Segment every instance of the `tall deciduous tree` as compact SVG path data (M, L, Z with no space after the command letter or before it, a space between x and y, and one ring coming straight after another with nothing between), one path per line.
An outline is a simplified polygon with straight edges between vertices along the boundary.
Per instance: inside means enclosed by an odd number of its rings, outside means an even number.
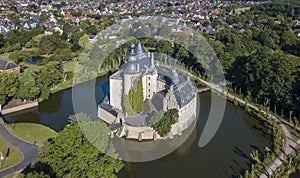
M25 72L20 74L19 77L19 86L18 90L16 94L16 97L22 99L29 99L31 100L37 98L37 97L40 92L40 90L37 84L36 80L36 76L33 72L29 71L25 71Z
M48 36L43 37L40 42L39 45L40 53L43 54L51 54L55 51L56 45L56 40L52 35L48 35Z
M54 140L50 140L49 144L45 145L40 152L38 158L32 166L23 171L23 176L28 178L31 172L44 172L52 177L63 177L67 176L72 177L97 177L106 178L117 177L116 175L123 166L122 162L103 153L103 151L111 154L115 154L115 150L111 142L109 142L108 136L109 130L105 124L98 121L91 121L88 115L83 113L79 113L72 117L73 122L63 129ZM93 136L87 139L82 130L87 134ZM76 120L77 120L81 123L79 124ZM78 119L74 119L75 116Z

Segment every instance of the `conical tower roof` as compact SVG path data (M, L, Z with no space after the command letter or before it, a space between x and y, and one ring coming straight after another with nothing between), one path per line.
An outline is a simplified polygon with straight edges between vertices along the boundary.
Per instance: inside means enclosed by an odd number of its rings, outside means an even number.
M143 46L142 45L140 40L139 40L135 50L137 55L145 54L146 53Z

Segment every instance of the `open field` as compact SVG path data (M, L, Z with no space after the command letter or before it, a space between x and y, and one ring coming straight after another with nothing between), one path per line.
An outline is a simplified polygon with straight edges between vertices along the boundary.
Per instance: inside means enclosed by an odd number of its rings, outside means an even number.
M15 124L10 124L6 125L6 127L10 133L19 138L30 143L34 143L35 141L38 145L42 146L45 141L47 141L47 139L52 137L56 137L57 133L51 129L42 125L34 123L13 123Z

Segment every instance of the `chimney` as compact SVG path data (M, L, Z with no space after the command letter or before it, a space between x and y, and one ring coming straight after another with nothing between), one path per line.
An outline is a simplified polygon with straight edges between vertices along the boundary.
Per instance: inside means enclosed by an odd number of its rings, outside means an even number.
M136 67L137 72L140 72L139 62L138 64L137 62Z
M154 53L152 51L151 56L151 67L154 67Z

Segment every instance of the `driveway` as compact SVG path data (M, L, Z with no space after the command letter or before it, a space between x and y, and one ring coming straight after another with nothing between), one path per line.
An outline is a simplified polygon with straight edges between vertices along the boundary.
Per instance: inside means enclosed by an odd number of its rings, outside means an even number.
M22 162L16 165L0 171L0 177L4 177L10 174L14 173L23 169L32 163L35 159L38 153L38 148L37 146L23 141L15 137L7 131L7 130L3 124L2 118L0 116L0 137L5 141L17 149L23 154L23 158Z

